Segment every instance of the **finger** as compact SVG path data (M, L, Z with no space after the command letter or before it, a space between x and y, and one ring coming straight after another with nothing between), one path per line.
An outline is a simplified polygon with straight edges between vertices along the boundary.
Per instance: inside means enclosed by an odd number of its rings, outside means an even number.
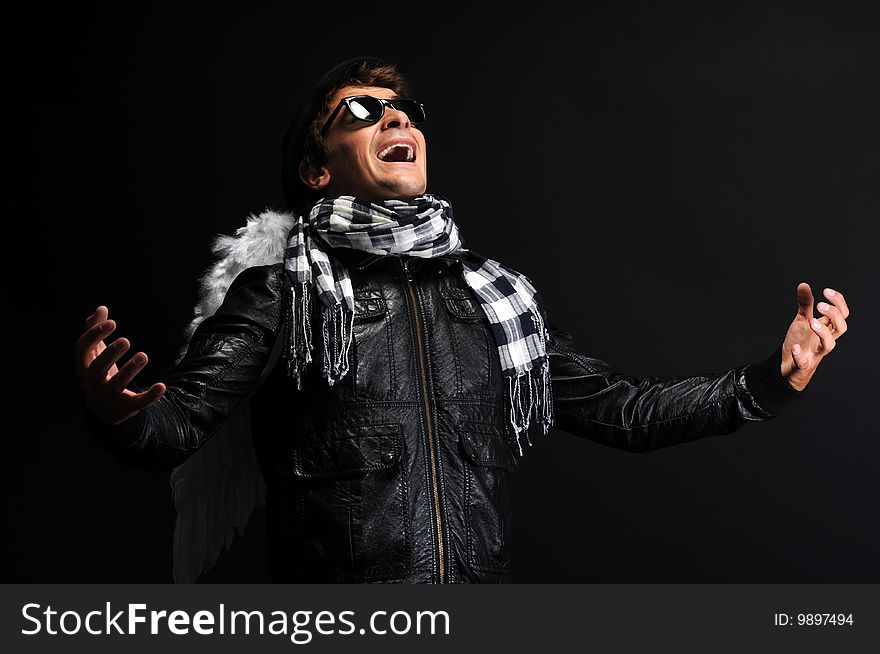
M828 298L829 302L836 306L840 311L843 318L846 319L850 316L850 311L847 303L842 293L830 288L825 288L824 293L825 297Z
M822 324L819 320L813 319L810 324L812 328L820 338L821 343L820 352L822 354L826 354L834 348L836 342L828 326Z
M796 368L801 369L806 369L809 365L809 359L800 344L796 343L792 346L792 359Z
M835 339L844 333L847 328L846 322L840 311L837 307L824 302L819 302L816 306L817 310L823 314L823 319L819 319L824 325L828 326ZM826 323L825 317L829 320Z
M89 374L95 379L99 381L103 381L107 378L107 374L109 370L120 357L128 350L130 343L126 338L121 337L108 346L93 360L89 366Z
M108 391L112 394L122 393L146 364L148 360L147 355L142 352L138 352L130 358L118 372L108 380Z
M157 382L147 390L132 396L131 401L131 407L137 411L155 402L164 395L166 388L165 383Z
M114 320L105 320L95 324L83 333L76 342L75 350L78 365L84 370L86 370L94 357L90 354L102 340L114 331L116 327Z
M809 320L813 320L813 307L814 299L809 284L803 282L798 285L797 290L798 313Z
M834 325L831 321L831 319L826 316L822 316L817 320L824 325L828 326L829 330L834 334L836 339L836 334Z
M86 319L84 329L88 330L90 328L94 325L107 319L109 310L106 306L100 305L93 314Z

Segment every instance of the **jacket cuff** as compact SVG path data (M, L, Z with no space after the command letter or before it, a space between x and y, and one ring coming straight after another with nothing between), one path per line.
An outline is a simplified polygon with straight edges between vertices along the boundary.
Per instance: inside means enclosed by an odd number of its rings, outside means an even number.
M808 387L801 391L795 390L781 374L781 364L782 350L781 346L776 349L772 355L763 361L750 364L746 367L745 374L746 384L758 405L768 413L775 416L785 407L800 397L806 394Z

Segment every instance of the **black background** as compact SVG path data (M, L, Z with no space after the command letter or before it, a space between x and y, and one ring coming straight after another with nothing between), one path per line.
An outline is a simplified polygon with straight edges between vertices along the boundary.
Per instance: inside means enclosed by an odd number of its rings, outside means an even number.
M5 580L32 582L170 582L173 518L167 474L128 469L88 439L78 414L72 348L87 315L104 303L124 334L152 357L142 381L157 381L171 365L197 295L196 279L211 261L210 241L268 207L281 208L280 139L305 89L330 66L351 55L374 54L399 63L428 109L429 188L451 199L467 246L531 276L554 318L588 351L635 376L716 373L771 354L796 313L795 288L802 281L843 291L851 306L850 330L820 368L805 397L771 422L644 455L622 453L555 430L529 450L518 472L516 582L878 582L880 445L876 426L877 318L874 264L880 149L880 13L870 2L685 4L615 2L567 13L546 2L519 12L371 2L355 12L328 4L306 10L298 2L220 10L209 5L155 4L86 5L10 16L6 25L7 103L19 119L7 122L7 139L24 147L10 191L25 193L24 209L9 214L7 262L23 258L8 275L9 371L15 394L8 394L7 522L14 548ZM262 510L256 512L246 533L202 581L266 581Z

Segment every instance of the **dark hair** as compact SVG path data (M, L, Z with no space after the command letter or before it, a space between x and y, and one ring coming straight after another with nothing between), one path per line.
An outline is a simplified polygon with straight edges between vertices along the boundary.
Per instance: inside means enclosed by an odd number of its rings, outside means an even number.
M299 177L300 164L306 168L320 166L326 161L327 153L326 144L320 132L323 124L329 114L335 107L330 106L333 97L340 89L349 86L370 86L388 88L403 97L409 96L411 91L409 83L403 74L395 65L373 57L358 57L338 64L315 85L284 138L282 145L285 160L282 167L283 185L288 209L302 213L308 210L321 196L320 192L308 188Z

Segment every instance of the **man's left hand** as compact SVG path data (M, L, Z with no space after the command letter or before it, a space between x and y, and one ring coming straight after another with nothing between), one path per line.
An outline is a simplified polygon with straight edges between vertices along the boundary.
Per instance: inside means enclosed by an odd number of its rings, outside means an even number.
M848 306L842 293L829 288L824 289L824 296L828 301L817 303L816 308L822 315L818 318L814 318L814 298L809 284L802 282L797 287L798 311L786 334L782 347L782 358L781 369L782 375L795 390L802 391L809 382L822 359L835 347L837 339L847 331L846 320L850 313Z

